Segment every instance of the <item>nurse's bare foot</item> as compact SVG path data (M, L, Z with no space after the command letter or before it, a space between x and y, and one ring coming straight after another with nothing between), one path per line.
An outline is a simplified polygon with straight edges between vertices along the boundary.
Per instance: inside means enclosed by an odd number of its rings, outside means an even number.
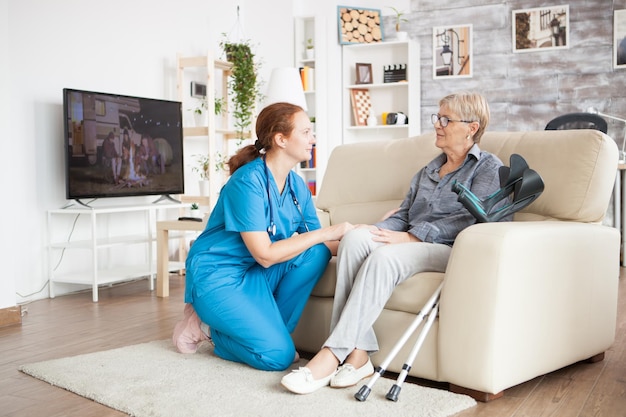
M195 353L200 342L210 339L201 329L201 322L191 304L186 304L184 310L184 318L175 325L173 336L173 342L175 346L180 353Z

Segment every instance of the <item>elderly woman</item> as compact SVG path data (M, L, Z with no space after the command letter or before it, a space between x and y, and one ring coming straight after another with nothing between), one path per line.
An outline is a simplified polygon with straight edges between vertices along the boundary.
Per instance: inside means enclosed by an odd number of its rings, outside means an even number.
M463 92L447 96L440 100L438 114L431 115L436 132L436 145L443 152L413 176L408 193L397 211L375 225L358 227L344 236L339 246L337 268L337 281L331 323L331 333L321 350L304 366L282 377L281 384L293 393L304 394L312 392L329 384L333 387L348 387L373 374L374 368L368 356L378 350L377 340L372 327L396 286L416 273L427 271L445 272L453 242L460 231L475 223L475 219L458 201L458 195L453 192L451 187L454 181L464 184L481 199L500 189L498 168L503 165L497 157L480 149L478 143L489 122L489 107L482 95Z

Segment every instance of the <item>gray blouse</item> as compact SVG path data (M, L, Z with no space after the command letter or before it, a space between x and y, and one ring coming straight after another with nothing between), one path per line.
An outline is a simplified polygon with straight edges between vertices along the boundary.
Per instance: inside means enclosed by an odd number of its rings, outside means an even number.
M481 150L475 143L468 153L464 162L459 168L440 179L439 172L448 157L443 153L430 162L413 177L409 190L397 213L382 221L375 224L379 228L408 232L424 242L447 244L451 246L459 232L477 221L458 200L458 196L452 189L452 184L456 181L464 185L481 200L500 189L499 167L503 165L496 155ZM497 204L496 208L505 204L506 199ZM501 220L510 220L512 216L508 216Z

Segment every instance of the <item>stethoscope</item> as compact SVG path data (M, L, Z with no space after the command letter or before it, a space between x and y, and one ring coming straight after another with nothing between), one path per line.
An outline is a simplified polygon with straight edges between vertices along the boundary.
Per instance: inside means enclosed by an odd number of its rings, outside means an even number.
M263 161L266 178L266 188L268 199L269 208L270 216L270 223L267 229L268 234L271 236L275 236L276 232L276 225L274 221L272 199L271 200L270 190L269 171L266 162L265 156L262 157ZM287 185L290 194L294 203L300 214L306 230L309 233L309 229L307 224L301 207L293 189L291 183L290 174L287 177Z

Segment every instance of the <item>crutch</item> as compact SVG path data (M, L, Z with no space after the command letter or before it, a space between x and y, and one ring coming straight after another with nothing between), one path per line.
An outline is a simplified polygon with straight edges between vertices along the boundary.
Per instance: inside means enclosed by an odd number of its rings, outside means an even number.
M390 389L386 396L387 399L393 401L397 401L402 386L421 347L434 321L438 314L439 304L438 298L437 301L428 315L428 318L423 328L419 334L418 338L404 365L403 364L402 370L398 376L396 382Z
M502 165L499 170L501 189L482 200L476 196L465 186L455 181L452 185L452 190L459 195L458 199L472 215L476 218L479 223L498 221L504 217L517 212L531 203L543 192L544 188L543 180L537 172L529 168L524 158L516 154L512 154L510 158L510 168ZM509 198L509 194L513 194L512 202L495 210L492 210L499 201Z
M442 282L435 292L427 301L414 320L396 343L389 354L376 369L375 372L365 385L364 384L354 396L359 401L365 401L371 392L371 389L375 383L385 372L390 363L406 343L409 338L415 331L420 324L424 317L430 313L436 303L438 303L439 296L443 286ZM420 337L417 338L421 346ZM427 330L426 327L422 331Z

